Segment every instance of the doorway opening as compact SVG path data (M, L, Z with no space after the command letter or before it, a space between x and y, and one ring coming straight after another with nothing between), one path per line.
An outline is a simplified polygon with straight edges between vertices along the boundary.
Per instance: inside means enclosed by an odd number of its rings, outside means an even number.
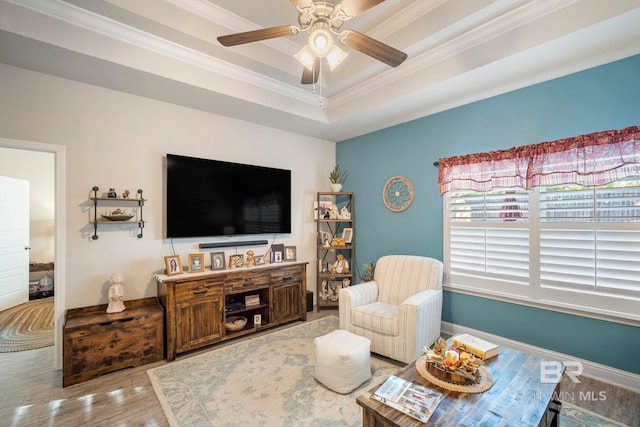
M65 211L64 207L65 193L65 146L13 139L0 138L0 148L6 148L24 150L36 153L52 153L54 166L52 177L54 181L53 226L53 238L54 242L53 257L55 268L53 272L53 281L55 286L54 299L55 332L54 347L54 369L62 369L62 330L65 307L65 264L64 237Z

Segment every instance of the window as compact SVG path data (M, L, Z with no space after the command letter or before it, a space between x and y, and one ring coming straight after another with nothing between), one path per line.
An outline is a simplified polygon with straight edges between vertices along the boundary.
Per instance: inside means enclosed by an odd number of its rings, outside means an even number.
M587 187L571 184L526 190L520 188L498 189L482 192L466 190L448 192L445 197L445 283L450 287L611 315L639 319L640 293L640 179L626 179L596 187Z

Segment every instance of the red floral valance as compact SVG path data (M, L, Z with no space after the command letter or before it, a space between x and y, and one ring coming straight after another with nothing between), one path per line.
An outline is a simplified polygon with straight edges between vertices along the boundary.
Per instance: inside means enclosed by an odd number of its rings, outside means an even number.
M440 195L452 190L465 190L488 191L494 188L517 187L529 189L536 187L563 184L578 184L588 186L602 185L629 177L640 177L640 125L619 130L611 130L573 137L554 141L516 147L504 150L439 159L439 187Z

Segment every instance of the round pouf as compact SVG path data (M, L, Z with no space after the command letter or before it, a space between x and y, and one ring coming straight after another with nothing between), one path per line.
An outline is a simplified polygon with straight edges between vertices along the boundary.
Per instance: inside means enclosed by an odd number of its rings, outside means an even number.
M315 338L314 342L315 350L315 365L314 378L335 392L343 394L349 393L366 381L371 378L370 357L370 349L371 341L367 338L355 335L345 330L336 330L328 334Z

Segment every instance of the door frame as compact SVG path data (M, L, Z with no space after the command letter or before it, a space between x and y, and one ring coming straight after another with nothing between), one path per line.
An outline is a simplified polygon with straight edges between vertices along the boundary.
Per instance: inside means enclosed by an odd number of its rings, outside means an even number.
M64 323L65 303L66 252L65 227L66 220L65 211L65 166L66 146L58 145L23 140L0 138L0 147L52 153L54 154L54 177L55 181L54 188L54 261L55 265L54 274L55 289L54 294L54 317L55 321L54 344L54 365L57 370L62 369L62 328Z

